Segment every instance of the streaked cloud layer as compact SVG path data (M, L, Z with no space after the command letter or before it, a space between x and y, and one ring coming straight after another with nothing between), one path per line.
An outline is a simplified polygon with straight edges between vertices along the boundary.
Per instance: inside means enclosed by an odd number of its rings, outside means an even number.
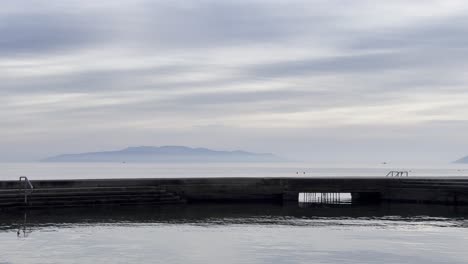
M468 153L468 139L463 132L468 130L468 78L465 73L468 62L468 5L463 1L295 1L94 1L7 1L3 1L0 13L0 160L32 160L59 153L123 148L129 145L183 145L271 152L305 160L349 162L356 161L450 161Z

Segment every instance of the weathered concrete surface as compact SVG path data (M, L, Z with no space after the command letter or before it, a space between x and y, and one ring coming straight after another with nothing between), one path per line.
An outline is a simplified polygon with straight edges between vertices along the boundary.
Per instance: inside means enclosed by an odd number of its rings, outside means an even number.
M353 199L363 199L367 201L378 201L382 200L404 202L459 204L468 204L468 178L387 178L383 177L367 178L345 177L341 178L307 177L287 178L170 178L136 179L51 180L33 180L34 191L29 200L38 205L54 205L54 200L62 199L61 204L73 203L73 201L85 201L89 204L98 203L123 203L127 200L136 202L157 202L160 192L167 193L176 200L190 202L213 201L227 202L232 201L297 201L298 193L305 192L311 193L316 192L353 193ZM3 200L7 203L15 200L20 205L24 194L22 187L18 181L0 181L0 208Z

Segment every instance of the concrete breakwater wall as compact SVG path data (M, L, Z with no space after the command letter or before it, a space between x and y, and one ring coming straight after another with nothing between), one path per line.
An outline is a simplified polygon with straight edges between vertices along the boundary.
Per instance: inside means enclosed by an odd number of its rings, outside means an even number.
M25 182L13 181L0 181L0 208L28 206L32 207L51 206L69 206L103 204L150 204L212 202L267 201L271 202L298 201L298 193L351 193L353 200L371 202L387 201L394 202L434 203L455 204L468 204L468 178L393 178L377 177L373 178L345 177L317 177L255 178L239 177L237 178L168 178L134 179L39 180L31 180L33 189L29 191Z

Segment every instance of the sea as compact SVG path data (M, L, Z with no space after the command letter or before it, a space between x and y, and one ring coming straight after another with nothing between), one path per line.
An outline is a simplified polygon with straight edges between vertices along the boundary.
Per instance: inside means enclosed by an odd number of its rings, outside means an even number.
M109 206L82 208L0 211L0 263L198 263L202 264L237 263L457 263L468 263L468 206L458 206L417 204L364 204L342 203L333 204L292 202L285 204L251 203L169 205L165 206ZM102 163L2 163L0 167L0 180L17 180L19 176L26 176L30 179L126 178L173 177L385 177L389 170L404 170L409 172L409 177L468 177L468 165L451 164L443 165L407 165L395 166L387 164L363 165L318 165L303 163L184 164Z

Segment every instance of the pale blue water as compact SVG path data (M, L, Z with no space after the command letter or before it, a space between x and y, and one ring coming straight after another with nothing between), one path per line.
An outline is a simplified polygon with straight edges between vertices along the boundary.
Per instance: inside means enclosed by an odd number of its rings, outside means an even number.
M329 177L338 176L359 176L366 177L385 176L389 170L407 170L411 176L435 176L468 177L468 164L417 165L384 165L380 164L366 165L332 165L297 163L207 163L200 164L190 163L151 164L145 163L0 163L0 180L14 180L23 175L31 179L64 179L97 178L125 178L134 177L138 178L167 177L285 177L308 176L325 176Z
M302 206L296 203L282 205L264 204L215 204L133 207L109 207L39 210L27 212L19 211L0 211L0 263L198 263L208 264L231 263L428 263L468 263L468 207L412 204L394 204L364 205L354 204ZM26 175L31 179L153 177L222 177L231 176L248 177L252 176L277 177L297 176L296 172L305 172L307 176L384 176L391 169L411 169L412 176L467 176L466 166L450 165L443 167L412 166L395 168L390 166L346 167L348 168L315 166L307 164L156 164L61 164L43 163L29 164L1 164L0 179L16 180L19 175Z

